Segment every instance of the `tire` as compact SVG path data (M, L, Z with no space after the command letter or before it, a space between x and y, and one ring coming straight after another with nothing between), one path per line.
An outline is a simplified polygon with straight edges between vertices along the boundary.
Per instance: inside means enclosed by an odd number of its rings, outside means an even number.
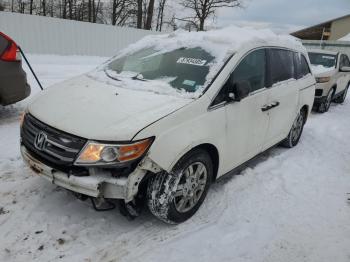
M306 114L305 110L301 110L297 116L286 139L282 142L282 146L289 148L291 148L295 147L298 143L302 134L303 129L306 121Z
M212 161L208 153L201 149L192 150L179 160L171 173L164 172L156 174L149 180L147 191L147 204L151 213L164 222L171 224L176 224L184 222L195 214L205 199L213 177L213 166Z
M333 101L336 103L343 103L345 101L349 87L349 85L344 91L342 95L338 97Z
M316 110L320 113L323 113L328 112L329 109L332 101L333 99L334 91L336 90L332 89L328 92L328 93L325 101L319 104L318 110Z

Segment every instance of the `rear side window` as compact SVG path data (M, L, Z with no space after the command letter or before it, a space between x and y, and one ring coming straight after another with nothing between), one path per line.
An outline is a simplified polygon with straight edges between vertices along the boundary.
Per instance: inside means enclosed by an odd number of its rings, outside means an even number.
M247 81L250 83L251 88L251 92L261 89L265 87L266 65L266 55L264 49L260 49L252 52L245 57L236 68L233 73L232 77L234 82Z
M295 62L296 78L299 79L311 73L311 71L309 67L308 63L304 55L303 55L299 53L294 53L295 58Z
M294 60L294 52L286 50L280 49L270 49L269 52L270 69L271 85L284 81L291 79L295 77Z

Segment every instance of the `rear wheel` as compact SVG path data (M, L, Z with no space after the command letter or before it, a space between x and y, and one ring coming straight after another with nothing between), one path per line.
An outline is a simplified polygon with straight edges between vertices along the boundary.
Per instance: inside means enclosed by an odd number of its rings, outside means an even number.
M183 222L195 214L203 202L205 198L213 176L213 166L212 161L208 153L203 150L199 149L190 152L183 157L176 165L172 173L159 173L154 175L149 181L147 193L147 202L151 213L161 220L167 223L175 224Z
M288 148L291 148L297 145L299 141L302 134L302 133L306 118L306 114L305 110L301 110L297 116L287 137L282 143L282 145Z
M329 109L332 101L333 99L334 89L331 89L327 95L326 100L320 104L318 108L318 112L323 113L328 112Z

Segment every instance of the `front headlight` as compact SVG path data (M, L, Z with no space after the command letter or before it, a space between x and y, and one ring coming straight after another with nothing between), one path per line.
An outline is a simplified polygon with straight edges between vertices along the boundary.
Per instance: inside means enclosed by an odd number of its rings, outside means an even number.
M317 83L325 83L330 81L331 77L317 77L316 80Z
M147 139L128 144L107 144L89 141L80 153L76 161L75 160L75 165L81 165L85 166L92 165L112 165L116 164L130 161L135 160L144 155L149 148L153 141L153 138L149 138Z

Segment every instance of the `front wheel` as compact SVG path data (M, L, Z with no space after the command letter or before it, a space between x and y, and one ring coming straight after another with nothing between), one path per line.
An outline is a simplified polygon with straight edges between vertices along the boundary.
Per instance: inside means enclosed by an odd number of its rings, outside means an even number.
M180 159L171 173L165 173L165 172L156 174L150 179L147 192L147 202L150 212L165 223L176 224L183 222L193 216L202 204L205 198L213 176L213 166L212 161L209 155L206 151L199 149L190 152Z
M302 134L302 133L306 118L306 114L304 110L301 110L297 116L287 137L282 143L282 145L288 148L291 148L297 145L299 141Z

